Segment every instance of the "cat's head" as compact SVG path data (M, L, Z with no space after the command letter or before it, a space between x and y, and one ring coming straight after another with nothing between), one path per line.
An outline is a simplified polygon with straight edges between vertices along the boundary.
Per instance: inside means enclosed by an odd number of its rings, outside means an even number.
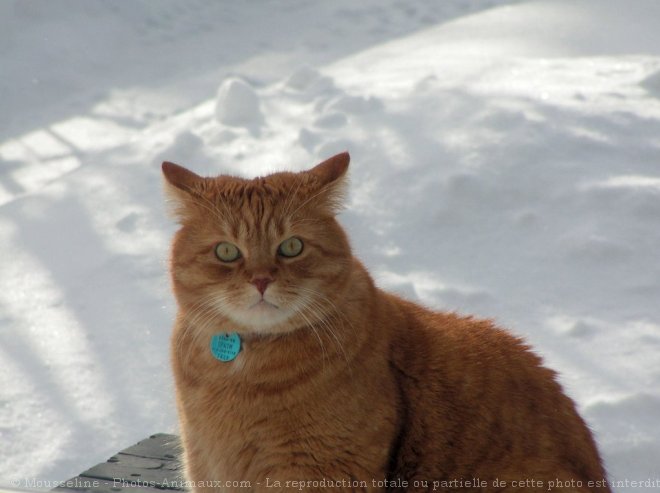
M346 286L351 267L352 257L346 236L334 217L341 206L349 157L348 153L341 153L306 171L297 173L283 172L249 180L225 175L205 178L175 164L163 163L166 192L173 205L172 211L182 227L175 236L171 259L171 270L175 294L180 305L191 323L210 325L221 318L235 324L234 331L265 334L288 332L324 318L337 310L335 302Z

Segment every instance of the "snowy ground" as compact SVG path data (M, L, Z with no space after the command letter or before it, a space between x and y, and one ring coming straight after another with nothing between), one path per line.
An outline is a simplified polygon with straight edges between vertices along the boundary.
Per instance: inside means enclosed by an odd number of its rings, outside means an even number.
M249 176L279 169L302 169L342 149L352 152L350 208L342 216L358 253L381 285L433 306L491 317L529 340L561 375L562 381L595 432L613 480L660 479L660 29L660 3L650 0L456 1L343 0L311 3L279 0L234 3L193 0L131 2L0 0L0 318L0 484L30 478L63 480L153 432L177 431L166 345L174 309L165 271L169 238L174 228L163 212L159 163L166 158L207 174L223 172ZM619 492L641 489L621 486Z

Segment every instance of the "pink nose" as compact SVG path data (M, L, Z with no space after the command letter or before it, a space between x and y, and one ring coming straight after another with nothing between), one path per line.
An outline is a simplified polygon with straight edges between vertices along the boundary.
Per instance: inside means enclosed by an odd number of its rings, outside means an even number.
M254 278L251 282L258 290L261 294L262 295L264 294L268 286L273 280L272 278Z

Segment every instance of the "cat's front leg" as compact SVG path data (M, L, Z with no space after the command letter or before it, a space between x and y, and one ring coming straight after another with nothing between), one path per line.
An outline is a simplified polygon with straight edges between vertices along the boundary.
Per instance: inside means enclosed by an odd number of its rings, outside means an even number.
M183 467L183 479L182 483L186 492L191 493L227 493L232 492L235 490L227 487L227 482L218 480L215 473L205 460L203 460L204 455L202 451L194 446L187 446L182 457ZM243 492L251 491L249 488Z

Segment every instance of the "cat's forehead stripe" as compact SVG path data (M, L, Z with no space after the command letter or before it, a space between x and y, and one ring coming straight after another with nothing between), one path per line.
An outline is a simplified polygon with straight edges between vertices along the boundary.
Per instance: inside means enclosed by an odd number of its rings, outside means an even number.
M289 173L278 173L270 176L250 180L235 178L229 178L217 181L217 187L214 191L219 208L230 208L229 213L232 233L248 236L256 230L264 232L267 228L273 235L283 235L287 228L288 216L294 212L299 212L300 194L306 193L305 186L306 182L301 176Z
M265 234L270 237L281 236L286 231L286 218L282 216L282 200L276 201L271 197L266 197L253 191L230 202L231 209L227 222L231 235L236 238L242 238L250 240Z

